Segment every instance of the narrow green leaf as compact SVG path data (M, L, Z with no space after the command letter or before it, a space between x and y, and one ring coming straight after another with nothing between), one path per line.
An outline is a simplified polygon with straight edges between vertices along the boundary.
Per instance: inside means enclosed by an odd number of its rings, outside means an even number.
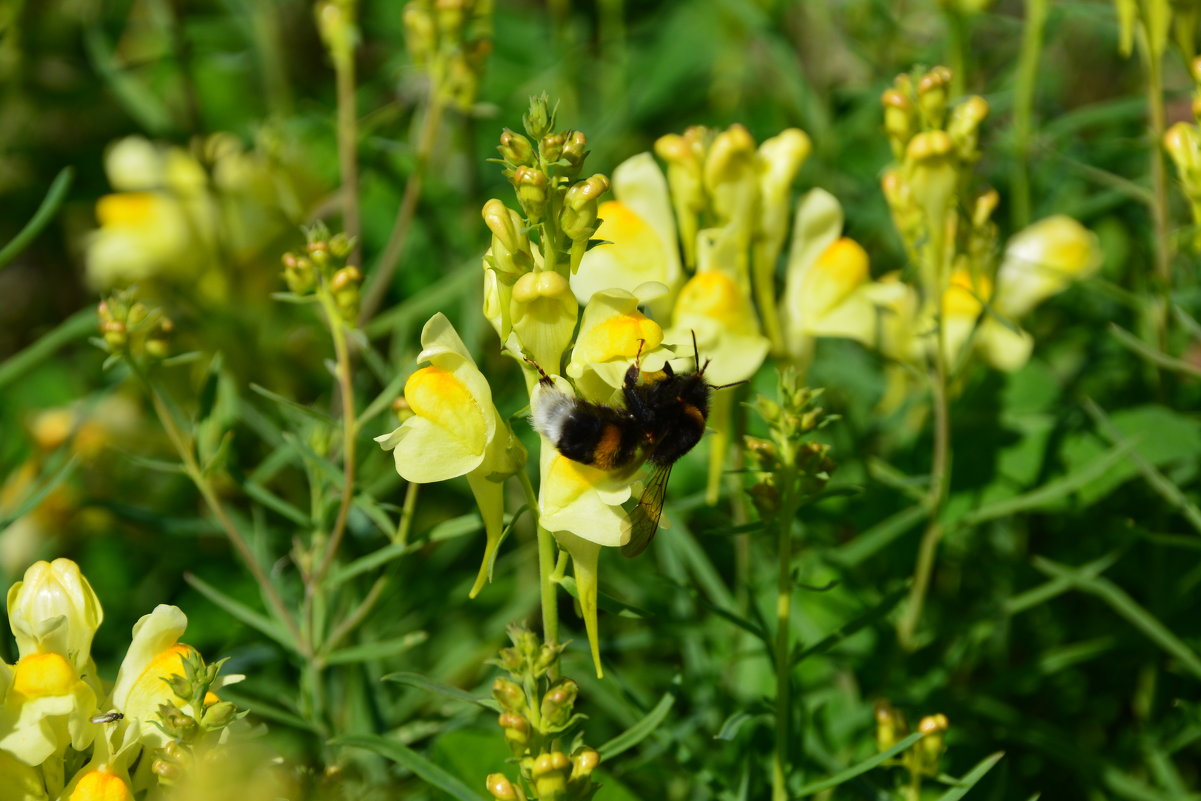
M726 741L733 741L736 737L738 733L745 724L759 717L763 717L763 713L757 714L748 712L744 710L739 710L728 717L723 723L714 739Z
M340 488L344 477L342 471L330 460L318 454L300 437L289 431L284 431L283 436L286 443L297 451L307 463L316 468L333 486Z
M1094 595L1106 602L1111 608L1167 652L1175 657L1197 677L1201 679L1201 658L1182 641L1115 584L1106 579L1088 576L1077 570L1041 557L1034 557L1033 567L1046 574L1067 579L1078 589Z
M634 747L655 731L663 721L674 704L676 699L674 693L670 691L665 694L646 716L622 733L600 746L598 750L603 763Z
M900 537L927 517L927 511L923 505L918 504L909 507L876 524L829 554L829 558L840 565L850 567L860 564Z
M282 723L304 731L316 732L316 726L294 712L264 701L259 698L241 693L236 689L238 685L232 685L221 690L221 696L223 700L229 700L239 707L250 710L255 715Z
M936 801L956 801L966 795L992 768L1004 756L1004 752L996 752L980 762L960 780L958 784L940 796Z
M802 650L794 656L793 661L794 665L810 656L826 652L843 640L879 620L889 613L909 591L907 586L902 586L889 593L876 604L851 620L837 630L816 643Z
M1201 369L1191 363L1163 353L1114 323L1110 323L1109 328L1110 332L1120 344L1151 362L1167 369L1196 377L1201 377Z
M417 752L396 740L376 735L352 735L336 738L332 741L334 745L349 747L360 747L374 752L409 770L427 783L461 801L480 801L483 796L470 788L458 778Z
M383 566L389 562L404 555L420 549L421 544L407 543L393 543L364 556L358 558L331 573L327 581L331 587L335 587L354 577Z
M56 176L37 210L21 231L0 250L0 271L31 243L52 218L64 201L73 179L73 168L64 166Z
M423 291L417 293L376 317L365 326L364 332L368 338L375 339L399 327L405 326L412 327L422 318L431 313L445 307L480 279L479 263L477 259L472 263L455 270Z
M252 391L284 408L294 411L332 427L335 423L329 416L317 410L274 392L256 383L251 382L249 386Z
M187 582L218 606L240 621L264 634L291 651L298 652L295 644L284 629L274 621L222 592L193 574L185 573L184 577Z
M925 735L921 732L913 732L892 747L828 778L804 786L791 795L793 799L812 795L823 790L840 785L886 762L890 759L906 750Z
M392 403L400 394L409 376L408 371L402 371L397 373L385 387L357 418L355 422L356 431L376 416L390 407Z
M403 653L424 642L428 639L428 632L422 631L415 631L400 637L372 643L366 643L337 650L324 659L327 665L347 664L387 658Z
M961 522L966 525L976 525L986 521L1033 510L1055 503L1108 472L1112 466L1126 459L1136 446L1134 442L1127 442L1114 448L1085 467L1068 475L1045 484L1035 490L979 507L965 515Z
M1070 578L1058 577L1006 600L1003 607L1005 614L1013 616L1046 602L1072 589L1074 584ZM1079 568L1079 574L1095 577L1103 573L1117 561L1120 556L1120 552L1114 551Z
M271 492L261 485L253 481L247 481L242 486L243 490L249 497L299 526L306 528L311 528L313 524L311 518L305 512Z
M169 109L160 98L130 72L123 69L119 64L113 49L98 21L93 21L83 27L83 42L93 68L104 80L112 94L138 123L141 128L156 136L166 135L171 129L172 125Z
M88 307L77 312L53 329L40 336L27 347L11 356L0 363L0 388L4 387L56 353L61 348L68 344L84 339L96 331L98 322L95 307Z
M394 682L417 688L429 692L435 693L480 706L487 709L498 712L503 711L497 702L491 698L477 697L461 689L448 685L435 682L420 674L408 672L401 672L384 675L381 680Z

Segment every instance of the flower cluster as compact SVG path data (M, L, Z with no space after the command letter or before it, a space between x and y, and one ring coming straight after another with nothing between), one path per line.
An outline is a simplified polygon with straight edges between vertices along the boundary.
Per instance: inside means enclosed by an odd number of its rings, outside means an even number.
M433 92L463 111L469 111L475 103L485 63L492 49L491 30L491 3L480 0L411 0L404 6L403 15L407 51L415 67L428 74Z
M941 758L946 748L944 735L949 728L948 718L942 712L922 717L916 730L924 736L898 757L895 757L884 764L902 766L910 775L910 787L920 782L921 777L934 777L939 775ZM882 752L894 747L910 733L904 714L886 700L879 700L875 707L877 749Z
M513 645L502 650L496 662L510 674L495 680L491 694L501 709L498 722L520 771L524 786L515 784L503 773L490 774L486 780L486 789L498 801L587 801L599 788L592 775L601 760L598 751L577 743L568 755L562 751L563 743L572 741L571 731L583 716L573 711L580 687L570 678L552 679L549 673L558 662L561 646L540 644L536 635L520 627L512 627L509 632Z
M1000 199L995 189L974 190L971 170L980 157L980 128L989 111L987 101L975 94L953 103L949 95L952 74L944 67L936 67L920 76L901 74L882 97L885 130L897 163L883 174L882 189L916 275L913 281L903 281L897 273L871 283L864 272L854 293L869 300L872 320L863 315L861 332L888 357L915 365L942 358L950 373L974 355L998 369L1013 370L1025 363L1033 345L1031 337L1018 327L1018 319L1044 299L1093 272L1101 262L1096 237L1071 218L1059 215L1040 221L1011 238L998 267L996 226L990 218Z
M219 132L200 142L191 150L154 143L141 137L129 137L112 144L105 158L105 169L114 193L100 197L95 210L99 228L91 234L86 247L87 279L95 288L104 289L152 280L188 286L191 294L209 301L226 297L232 275L217 268L225 261L244 266L269 250L275 239L294 228L315 193L282 144L265 134L260 148L248 152L234 135Z
M0 663L0 796L22 800L121 801L154 787L170 784L185 775L189 756L197 745L221 742L228 736L228 725L240 716L233 705L216 697L220 687L241 680L241 676L218 676L220 664L206 665L193 648L179 642L188 622L181 610L162 604L134 625L132 641L113 685L100 680L91 655L91 643L104 615L98 598L74 561L61 559L33 564L7 594L9 622L20 656L15 665Z
M1180 182L1180 188L1189 203L1194 222L1198 228L1192 238L1193 249L1201 249L1201 56L1191 62L1191 72L1195 85L1192 107L1195 122L1177 122L1165 132L1163 141L1165 149L1175 165Z

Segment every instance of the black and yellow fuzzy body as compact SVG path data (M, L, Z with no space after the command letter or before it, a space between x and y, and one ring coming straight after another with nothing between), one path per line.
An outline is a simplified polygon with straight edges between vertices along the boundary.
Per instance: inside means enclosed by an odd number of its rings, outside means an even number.
M550 439L564 457L604 470L615 470L632 466L644 458L652 467L645 490L630 514L631 526L629 540L622 550L626 556L635 556L645 548L658 528L671 466L699 442L705 429L712 386L705 381L702 370L677 376L668 364L658 373L642 373L635 363L627 372L623 381L624 409L571 397L557 390L545 373L542 380L543 389L530 417L536 431Z

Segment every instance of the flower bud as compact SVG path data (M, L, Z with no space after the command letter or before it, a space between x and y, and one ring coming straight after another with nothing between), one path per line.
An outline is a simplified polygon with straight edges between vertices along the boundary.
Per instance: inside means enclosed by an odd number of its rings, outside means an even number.
M598 223L599 198L609 190L609 180L604 174L596 174L584 181L572 185L565 194L564 204L560 217L560 222L563 232L573 241L587 240L595 233Z
M952 80L952 72L944 66L936 66L929 71L919 80L917 88L918 104L922 117L928 127L941 128L946 110L948 99L949 87Z
M353 15L353 7L349 3L333 0L329 2L319 2L315 8L318 31L330 54L336 68L343 69L349 65L357 37Z
M425 3L413 1L406 4L403 11L403 18L406 48L414 65L423 68L427 66L437 46L437 35L433 17Z
M926 735L914 746L918 753L919 771L928 775L937 775L939 760L945 748L945 740L944 735L949 727L949 722L944 714L939 713L934 715L925 717L919 722L918 731Z
M330 290L343 320L350 322L357 318L360 299L360 287L363 276L357 267L348 265L335 272L330 282Z
M708 152L704 164L705 184L711 191L721 184L744 178L748 169L752 166L756 148L753 138L744 126L736 124L716 136Z
M434 9L438 32L443 41L457 44L461 42L465 16L465 0L435 0Z
M164 359L170 354L170 338L174 328L173 320L164 316L157 323L153 331L148 335L145 345L147 355L155 359Z
M895 159L900 160L903 156L905 147L915 131L916 122L913 105L908 96L894 88L890 88L883 93L881 100L884 110L884 129L889 140Z
M906 729L902 715L886 700L880 698L875 705L876 732L877 750L883 752L893 747L904 735Z
M535 168L520 165L515 171L512 179L518 199L531 225L541 223L545 214L548 201L548 179L545 173Z
M523 689L514 681L505 677L499 677L493 682L492 695L502 708L509 712L522 713L527 709L527 701Z
M506 712L498 716L498 723L504 731L505 740L509 744L515 755L521 755L530 741L531 729L530 723L523 715Z
M601 759L599 752L591 748L583 747L575 752L571 759L572 765L571 780L574 781L586 778L599 766Z
M223 728L235 719L238 712L237 708L233 703L226 701L220 701L207 707L201 717L201 723L206 729L214 730Z
M505 127L500 137L498 150L505 161L513 166L534 166L536 159L536 155L530 140L526 137Z
M541 702L540 711L544 722L552 727L564 727L571 718L574 704L578 696L579 688L575 681L568 678L564 678L555 683L545 694Z
M544 92L542 95L530 98L530 104L529 109L523 117L523 124L527 134L532 138L540 140L544 136L549 133L554 123L554 114L550 107L549 98Z
M317 273L311 260L306 257L299 257L291 253L285 253L281 260L284 266L284 279L290 291L298 295L307 295L315 290L317 283Z
M580 131L571 131L566 136L566 140L563 147L561 158L568 162L568 167L565 171L570 177L578 173L588 153L587 148L587 140L585 134Z
M549 163L557 162L561 157L563 152L566 139L565 135L561 133L549 133L541 138L539 145L540 154L544 162Z
M414 413L406 398L402 395L394 399L391 405L392 411L397 420L401 423L413 416Z
M38 561L27 569L22 580L13 585L8 594L7 604L10 624L22 656L42 651L54 652L72 659L76 670L82 670L89 663L92 640L103 619L103 612L98 597L76 563L61 557L52 562Z
M501 773L496 773L486 776L486 790L498 801L518 801L519 797L513 785L505 774Z
M542 801L552 801L562 796L566 789L566 783L571 767L571 761L561 752L541 753L535 760L532 772L538 797Z
M953 110L946 131L954 141L960 158L965 161L974 161L978 156L979 126L988 115L989 105L983 97L974 95L967 98Z

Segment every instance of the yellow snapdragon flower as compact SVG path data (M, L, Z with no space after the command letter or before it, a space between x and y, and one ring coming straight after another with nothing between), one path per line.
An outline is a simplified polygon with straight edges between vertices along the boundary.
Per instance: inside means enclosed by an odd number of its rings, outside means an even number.
M473 598L488 580L503 530L503 480L523 467L526 452L493 405L491 389L448 319L439 312L428 321L422 332L423 349L417 361L431 364L415 372L406 383L404 394L414 414L391 433L375 438L385 450L393 450L397 472L408 482L431 483L465 475L483 517L487 540L483 563L471 592Z

